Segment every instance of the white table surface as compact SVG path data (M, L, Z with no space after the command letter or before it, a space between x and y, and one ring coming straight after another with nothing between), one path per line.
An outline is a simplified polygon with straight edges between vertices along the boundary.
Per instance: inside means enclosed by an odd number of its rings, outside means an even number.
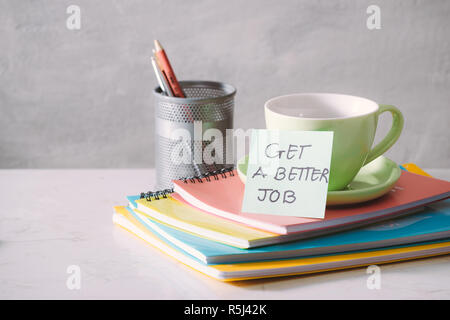
M450 255L386 265L381 265L381 289L368 289L366 283L369 276L363 267L354 269L318 274L233 283L222 283L197 272L179 263L111 222L113 205L126 205L125 196L151 189L154 179L154 170L0 170L0 194L2 207L0 225L0 298L5 299L239 299L450 299ZM81 273L81 288L72 290L68 289L66 282L69 276L66 269L73 264L79 266ZM450 180L450 170L427 170L433 176Z

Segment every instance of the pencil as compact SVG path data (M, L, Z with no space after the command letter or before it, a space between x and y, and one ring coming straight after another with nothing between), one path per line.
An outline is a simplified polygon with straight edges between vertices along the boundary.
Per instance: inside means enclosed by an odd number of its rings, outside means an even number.
M155 54L158 65L160 70L162 74L166 79L172 92L175 97L180 97L184 98L185 96L178 81L172 68L165 52L158 40L154 40L155 48Z
M151 60L152 64L158 83L163 93L164 93L169 96L173 96L172 92L171 92L170 88L167 83L166 79L164 77L161 73L157 65L154 57L152 55Z

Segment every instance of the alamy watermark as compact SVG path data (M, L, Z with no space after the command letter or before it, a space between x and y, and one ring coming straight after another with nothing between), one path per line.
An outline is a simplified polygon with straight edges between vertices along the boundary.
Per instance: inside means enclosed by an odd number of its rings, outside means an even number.
M367 267L366 272L366 273L371 275L367 278L366 284L368 289L371 290L380 290L381 288L381 268L376 265L371 265Z
M80 30L81 28L81 8L77 5L71 5L67 7L66 12L69 15L66 20L66 25L67 29L72 30Z
M182 128L177 129L171 132L170 139L174 143L170 150L170 158L172 163L176 165L185 164L199 164L204 163L209 165L214 164L230 164L234 163L236 154L245 154L246 145L246 141L250 134L251 129L246 130L240 129L226 129L224 132L216 128L211 128L203 130L203 126L202 121L194 121L193 128L193 133L189 130Z
M193 130L183 128L179 128L173 131L168 138L172 141L168 150L160 150L160 152L170 152L170 160L173 165L180 165L201 164L212 165L216 164L221 165L233 165L237 157L247 154L246 150L252 129L245 130L240 128L234 129L227 129L223 131L216 128L210 128L203 130L202 121L194 121ZM271 147L270 152L281 155L272 157L271 161L267 163L267 158L261 158L262 153L258 152L253 152L257 157L251 159L252 163L263 163L269 172L274 172L283 153L291 151L283 150L277 142L277 138L279 139L277 132L271 132ZM261 139L267 138L264 134ZM258 146L251 146L256 148Z
M369 15L366 21L366 25L369 30L377 30L381 29L381 10L379 6L375 5L371 5L367 7L366 12Z
M66 281L66 287L70 290L80 290L81 288L81 268L77 265L69 265L66 270L66 273L69 274L69 275Z

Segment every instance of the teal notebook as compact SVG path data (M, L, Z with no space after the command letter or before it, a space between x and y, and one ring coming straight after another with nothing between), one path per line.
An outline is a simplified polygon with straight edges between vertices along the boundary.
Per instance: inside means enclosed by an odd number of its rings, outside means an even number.
M441 239L450 237L450 200L447 200L425 207L423 211L408 216L387 221L362 228L320 237L264 247L248 249L240 249L202 238L170 227L135 212L128 207L129 212L150 231L157 234L167 242L179 248L207 264L222 264L226 263L258 261L327 254L350 251L374 249L374 248L394 246Z

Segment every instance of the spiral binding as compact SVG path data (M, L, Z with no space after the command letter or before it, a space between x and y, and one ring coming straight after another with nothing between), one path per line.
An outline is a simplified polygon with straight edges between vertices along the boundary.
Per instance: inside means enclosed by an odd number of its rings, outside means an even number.
M203 179L210 183L211 179L218 180L221 178L226 179L227 177L227 172L230 177L235 175L233 171L235 166L230 167L222 168L205 172L191 177L187 177L179 179L180 180L187 184L188 182L193 183L203 183ZM145 199L150 202L153 200L159 200L162 198L167 198L167 194L168 195L174 192L174 188L169 188L171 189L166 189L155 191L142 192L140 195L140 199Z

